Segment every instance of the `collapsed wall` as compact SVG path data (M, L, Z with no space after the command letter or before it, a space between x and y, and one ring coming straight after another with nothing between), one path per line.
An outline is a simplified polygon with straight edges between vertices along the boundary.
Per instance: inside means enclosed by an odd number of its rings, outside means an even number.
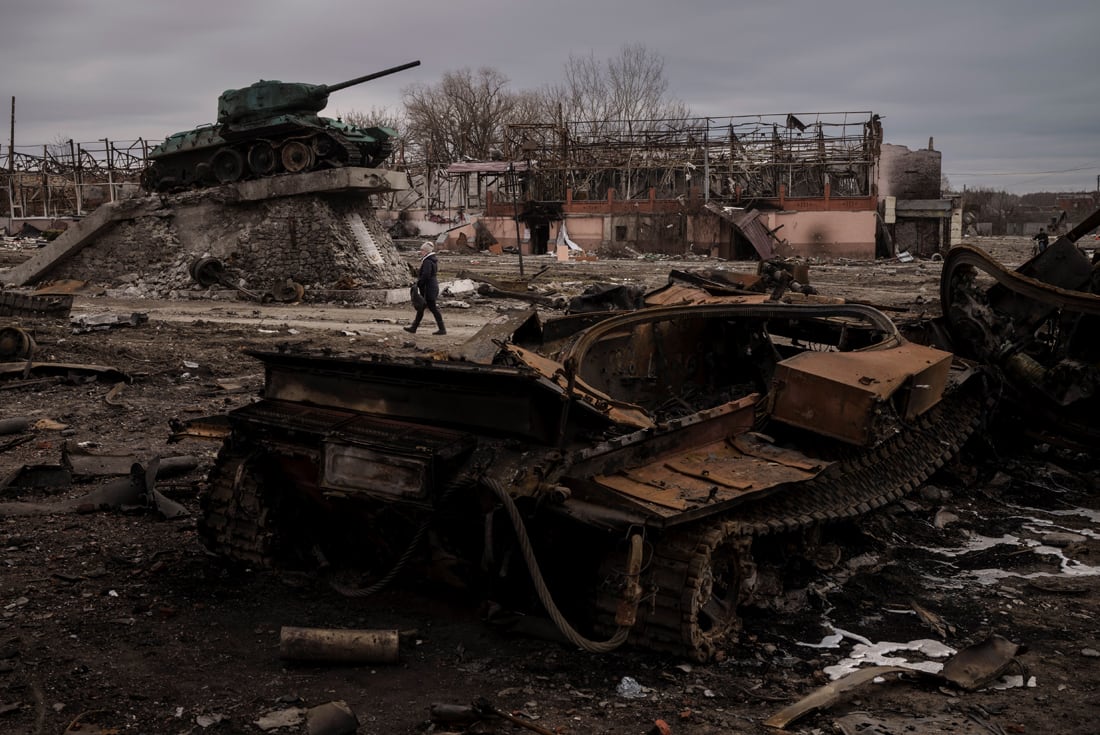
M264 290L291 279L310 289L345 288L390 288L407 284L410 271L376 217L368 195L363 192L309 193L245 202L226 196L224 190L207 190L163 197L159 209L120 221L87 246L50 269L49 280L77 279L123 289L131 296L170 297L202 288L191 278L190 267L197 259L208 256L220 259L230 274L241 279L249 289Z

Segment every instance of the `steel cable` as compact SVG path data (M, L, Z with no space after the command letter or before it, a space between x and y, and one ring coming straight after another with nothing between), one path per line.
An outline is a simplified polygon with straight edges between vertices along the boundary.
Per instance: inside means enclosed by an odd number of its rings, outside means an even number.
M543 578L522 518L515 503L506 489L497 481L483 476L481 483L493 492L501 502L513 525L523 557L528 569L540 601L558 629L567 640L585 651L596 653L606 653L616 649L626 641L630 628L621 625L613 636L605 641L594 641L583 636L572 627L559 610Z

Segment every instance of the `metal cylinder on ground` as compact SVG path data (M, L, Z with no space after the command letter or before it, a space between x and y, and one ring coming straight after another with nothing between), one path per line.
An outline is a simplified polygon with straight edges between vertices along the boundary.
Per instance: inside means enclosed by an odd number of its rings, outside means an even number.
M307 628L283 626L280 632L280 658L290 661L340 663L394 663L398 662L399 642L398 630L336 629Z

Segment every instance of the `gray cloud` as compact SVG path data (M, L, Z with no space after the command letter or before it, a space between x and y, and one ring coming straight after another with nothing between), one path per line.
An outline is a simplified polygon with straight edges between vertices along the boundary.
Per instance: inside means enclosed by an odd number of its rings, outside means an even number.
M413 82L434 82L447 70L491 65L507 75L516 89L533 89L558 80L569 54L613 56L623 44L640 42L663 55L673 94L697 114L717 116L816 111L870 110L883 115L886 141L921 148L932 135L953 183L1022 191L1092 189L1100 172L1100 81L1095 62L1100 6L1092 0L1061 0L1044 5L1024 1L928 0L918 3L861 0L742 2L713 0L523 3L483 0L444 4L423 0L366 4L358 0L247 0L174 3L121 0L13 0L2 10L5 39L0 47L4 109L17 97L17 146L40 145L61 137L79 140L147 138L155 142L168 134L214 120L219 92L263 78L331 83L419 58L422 67L335 94L329 111L399 106L402 89Z

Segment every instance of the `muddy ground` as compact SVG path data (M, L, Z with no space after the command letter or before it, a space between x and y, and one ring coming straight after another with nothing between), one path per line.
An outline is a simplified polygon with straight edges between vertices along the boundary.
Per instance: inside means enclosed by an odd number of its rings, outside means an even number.
M720 662L703 665L628 649L600 656L579 652L557 641L505 632L482 621L478 590L446 591L415 577L368 599L344 599L316 578L277 571L231 568L205 553L196 535L197 500L218 445L193 438L169 445L169 421L222 413L251 401L263 378L245 349L279 347L398 353L455 347L510 302L466 297L469 308L446 307L447 337L403 333L409 308L329 304L261 306L234 300L147 301L110 299L92 294L78 294L73 315L148 313L148 324L74 335L65 322L22 320L38 337L39 359L109 366L133 378L119 388L117 376L69 380L0 379L0 419L24 416L41 423L29 432L0 436L0 479L26 466L59 464L63 446L105 455L198 457L196 470L157 482L158 489L190 513L169 522L146 508L0 517L0 733L257 733L266 714L344 701L360 719L359 733L445 732L428 720L432 703L467 704L480 696L550 732L647 734L662 719L673 733L760 733L766 718L830 680L826 670L857 654L856 643L939 641L956 650L995 633L1026 646L1024 686L965 692L914 678L865 686L832 707L788 726L802 733L1093 733L1100 718L1100 475L1093 457L991 427L968 445L958 460L907 499L854 524L832 527L824 541L845 552L801 580L775 611L745 610L745 629ZM935 313L938 288L937 262L814 263L810 280L821 292L893 307L895 316ZM398 629L404 632L399 663L355 666L289 665L277 655L281 626ZM587 283L615 279L652 287L663 283L670 269L720 266L752 272L754 264L635 259L563 265L532 257L527 268L552 267L538 279L573 294ZM515 256L441 257L444 280L465 269L502 277L516 272ZM110 481L101 479L64 488L0 489L0 501L63 502ZM1021 240L977 240L1006 264L1019 264L1028 244ZM523 732L498 720L474 727L475 732ZM639 683L636 699L623 696L625 676ZM914 662L925 657L917 650L892 654ZM301 723L274 732L306 732Z

